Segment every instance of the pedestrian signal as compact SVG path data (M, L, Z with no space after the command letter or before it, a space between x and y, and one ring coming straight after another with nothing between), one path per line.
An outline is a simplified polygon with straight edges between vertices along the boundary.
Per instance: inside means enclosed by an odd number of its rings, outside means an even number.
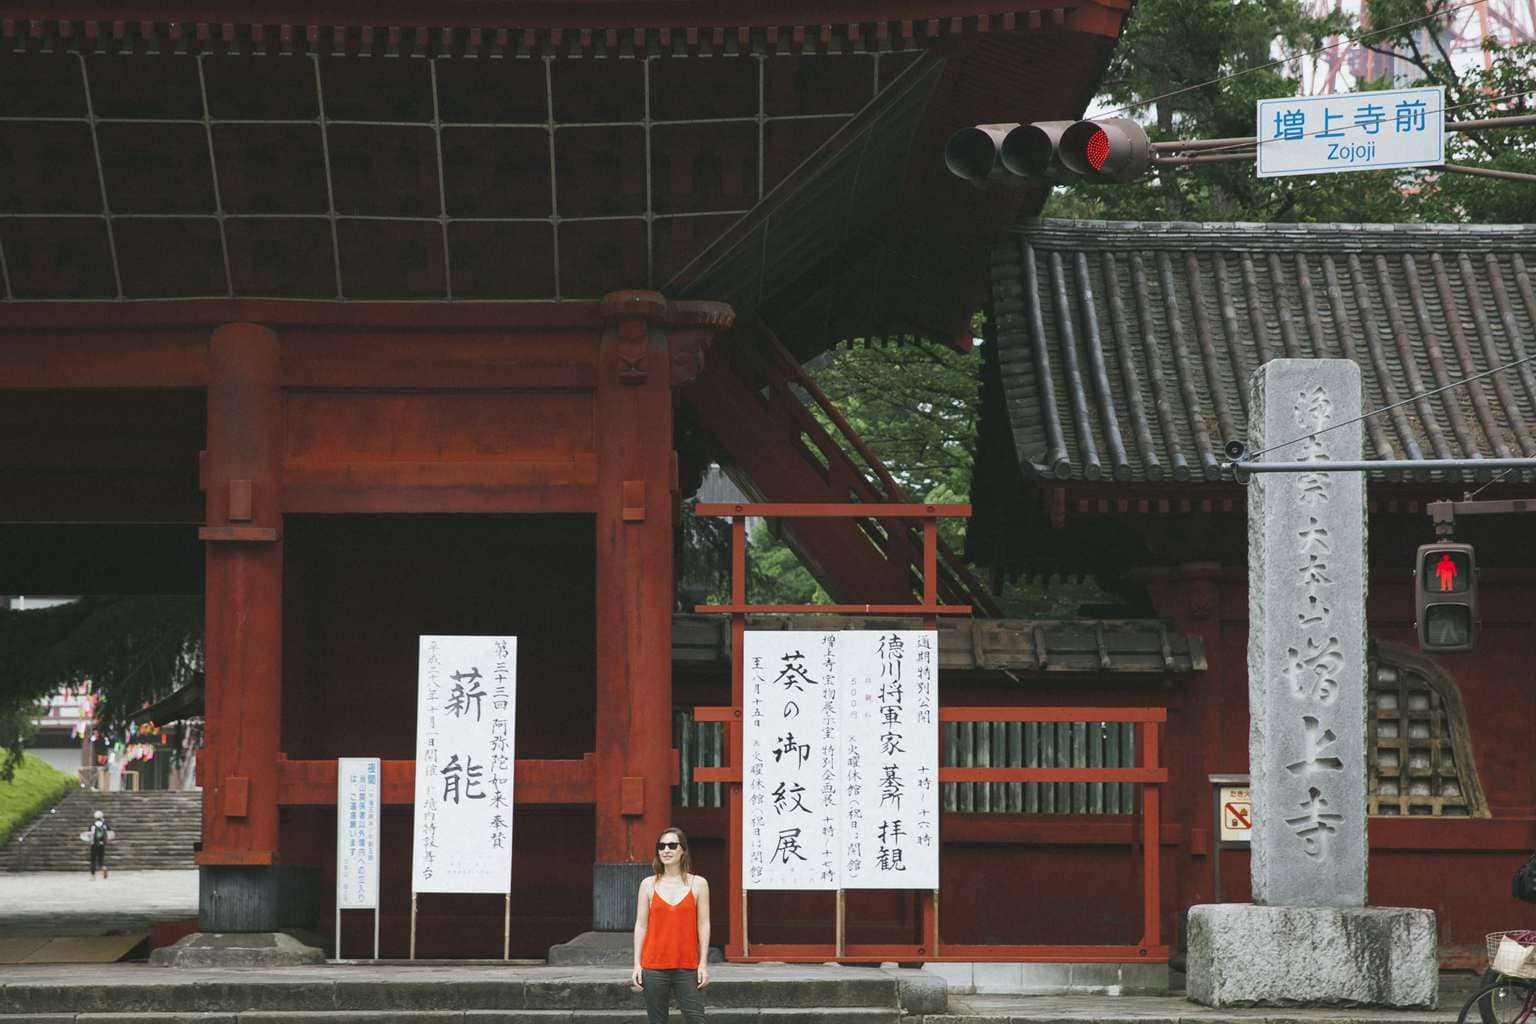
M1416 623L1421 650L1432 652L1470 651L1474 646L1478 624L1476 565L1473 549L1469 544L1442 542L1419 546L1415 571Z

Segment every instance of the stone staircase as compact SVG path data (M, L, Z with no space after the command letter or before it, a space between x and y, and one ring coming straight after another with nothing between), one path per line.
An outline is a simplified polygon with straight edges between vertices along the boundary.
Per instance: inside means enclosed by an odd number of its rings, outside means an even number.
M79 972L17 970L0 989L0 1024L23 1020L58 1022L113 1021L173 1024L193 1020L233 1024L469 1024L643 1024L645 1017L640 995L630 989L624 969L594 968L401 966L320 966L263 971L115 966ZM901 1024L904 1017L945 1012L948 994L942 978L909 969L766 965L720 965L705 993L710 1024Z
M201 837L201 792L146 791L102 793L80 789L69 794L52 809L0 846L0 871L84 871L89 864L89 847L78 838L99 808L106 815L116 836L109 847L107 864L110 870L194 869L193 846Z

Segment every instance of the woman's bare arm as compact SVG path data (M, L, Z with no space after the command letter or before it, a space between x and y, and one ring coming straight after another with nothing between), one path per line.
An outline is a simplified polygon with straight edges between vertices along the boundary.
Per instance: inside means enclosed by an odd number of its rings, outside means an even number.
M648 916L650 891L654 880L648 877L641 882L638 893L633 943L632 984L638 986L642 984L641 963L642 951L648 926Z
M699 963L697 971L699 988L708 984L708 958L711 934L709 900L709 889L707 880L700 876L696 876L695 896L697 911L697 928L699 943Z

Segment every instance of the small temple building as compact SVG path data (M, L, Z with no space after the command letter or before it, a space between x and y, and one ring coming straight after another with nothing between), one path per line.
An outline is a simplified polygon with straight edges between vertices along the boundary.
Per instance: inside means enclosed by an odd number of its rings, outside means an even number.
M1168 708L1164 756L1170 765L1162 881L1171 915L1194 904L1250 900L1248 853L1240 843L1224 842L1212 779L1248 772L1248 501L1222 450L1228 441L1248 442L1249 380L1256 367L1274 358L1352 358L1362 374L1365 459L1456 460L1536 456L1536 232L1530 226L1116 223L1042 220L1024 222L994 248L982 429L969 542L972 554L1016 572L1093 574L1120 599L1117 615L1155 617L1202 647L1205 669L1154 686L1094 686L1093 697L1114 704L1144 702ZM1532 518L1523 514L1457 516L1454 538L1475 545L1482 625L1472 652L1428 655L1417 648L1413 570L1417 546L1437 540L1426 503L1451 499L1531 499L1535 473L1450 468L1416 473L1375 471L1368 476L1369 656L1367 711L1369 904L1434 909L1443 963L1483 969L1483 936L1525 913L1510 893L1510 877L1536 844L1536 777L1518 762L1536 719L1528 667L1536 655ZM1039 704L1082 702L1083 692L1060 686L1031 689ZM1046 885L1027 894L1067 913Z

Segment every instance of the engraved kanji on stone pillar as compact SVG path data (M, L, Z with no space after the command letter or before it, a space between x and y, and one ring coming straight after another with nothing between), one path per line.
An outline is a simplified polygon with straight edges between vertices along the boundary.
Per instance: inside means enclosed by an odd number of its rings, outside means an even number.
M1254 375L1250 443L1268 459L1316 463L1315 472L1253 475L1249 484L1250 632L1249 648L1250 756L1254 821L1252 840L1252 893L1256 905L1362 907L1366 900L1366 511L1364 474L1328 470L1329 462L1361 459L1361 375L1354 361L1281 359L1264 364Z

